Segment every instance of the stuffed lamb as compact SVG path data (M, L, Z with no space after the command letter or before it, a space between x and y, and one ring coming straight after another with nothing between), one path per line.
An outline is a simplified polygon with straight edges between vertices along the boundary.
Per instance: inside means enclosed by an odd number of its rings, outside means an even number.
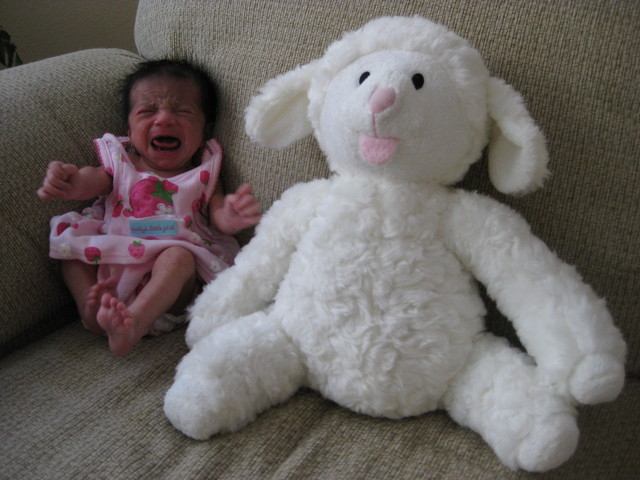
M267 147L283 148L313 133L326 156L333 176L293 186L267 211L252 240L236 258L236 264L205 289L192 308L186 343L192 348L178 366L175 381L165 397L165 411L174 426L196 440L239 429L269 407L287 399L302 386L309 386L340 405L368 415L399 418L445 408L455 421L480 433L507 467L541 472L558 466L572 455L578 440L575 405L613 400L623 387L625 345L602 300L537 238L518 214L490 198L450 187L461 179L488 144L489 178L502 193L521 194L538 188L547 174L545 140L515 91L503 81L490 76L478 52L459 36L425 18L383 17L333 43L322 58L270 80L248 106L246 120L248 135ZM484 308L474 280L481 281L502 312L512 321L528 355L483 329Z

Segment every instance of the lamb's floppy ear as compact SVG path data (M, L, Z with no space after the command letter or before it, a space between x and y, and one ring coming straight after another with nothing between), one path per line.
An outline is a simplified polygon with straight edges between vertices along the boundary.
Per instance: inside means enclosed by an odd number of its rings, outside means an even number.
M307 94L315 69L316 62L312 62L281 75L267 82L261 89L259 94L252 98L245 112L245 127L248 134L253 140L269 148L283 148L311 134L313 130L307 116L309 102Z
M548 157L544 136L529 114L519 93L501 79L491 77L489 86L488 103L489 114L494 122L492 129L488 152L489 162L489 174L492 182L499 191L509 194L522 194L530 192L540 187L549 173L547 169Z

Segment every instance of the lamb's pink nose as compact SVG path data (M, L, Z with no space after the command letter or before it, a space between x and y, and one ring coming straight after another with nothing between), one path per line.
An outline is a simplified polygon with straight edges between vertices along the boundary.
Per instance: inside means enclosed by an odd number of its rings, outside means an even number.
M394 89L386 87L384 87L376 90L373 94L370 100L370 109L373 114L378 114L384 111L390 107L395 103L396 97L396 93Z

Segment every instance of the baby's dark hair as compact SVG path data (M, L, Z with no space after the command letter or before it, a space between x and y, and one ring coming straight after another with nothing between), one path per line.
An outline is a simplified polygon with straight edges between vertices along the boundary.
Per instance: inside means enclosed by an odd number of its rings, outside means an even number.
M146 61L137 65L136 69L124 78L120 86L120 90L124 122L127 126L130 109L130 94L133 87L139 80L155 76L166 75L170 77L184 79L192 79L200 89L201 99L201 107L205 116L205 132L207 136L211 135L218 107L218 98L216 86L203 68L183 60L163 59Z

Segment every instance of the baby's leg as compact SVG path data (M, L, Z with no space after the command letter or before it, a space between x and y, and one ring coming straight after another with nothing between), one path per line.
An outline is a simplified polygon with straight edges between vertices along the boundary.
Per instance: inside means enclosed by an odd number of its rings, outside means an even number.
M97 318L99 324L109 337L109 344L113 353L119 356L126 356L141 338L148 333L156 319L166 312L177 313L182 313L186 308L193 298L196 286L195 267L195 259L189 251L181 247L171 247L161 253L158 257L153 266L150 279L131 305L127 306L109 292L103 293Z
M74 299L83 324L91 332L97 334L104 334L104 330L100 326L97 321L97 314L100 304L100 300L103 294L108 292L114 294L116 283L114 279L110 279L100 282L97 281L97 267L78 260L62 261L61 268L65 282L71 293Z

